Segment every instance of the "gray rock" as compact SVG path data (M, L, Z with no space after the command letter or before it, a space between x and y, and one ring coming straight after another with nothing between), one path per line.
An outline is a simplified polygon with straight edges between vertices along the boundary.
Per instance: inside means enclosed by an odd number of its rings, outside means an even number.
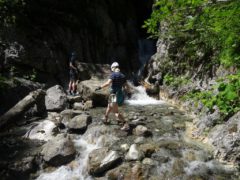
M22 177L27 176L31 173L37 170L37 167L34 161L34 157L33 157L29 156L31 157L26 157L21 160L20 160L9 165L9 169L14 172L14 173L20 175L17 177Z
M78 102L82 102L82 100L83 100L81 96L80 95L78 96L67 96L68 102L73 103Z
M86 130L88 125L92 122L92 117L89 115L84 114L76 116L66 125L70 130L70 131L82 133L82 132L86 132L84 131Z
M148 130L148 128L144 126L140 125L138 125L135 129L135 134L138 136L143 136L147 134Z
M130 148L125 158L127 160L131 160L129 161L134 160L141 160L144 156L143 152L141 152L138 148L136 144L132 144L130 147Z
M57 85L48 89L46 93L45 100L46 109L49 111L59 111L64 110L67 106L67 97L62 87L58 85Z
M84 104L80 102L75 102L73 105L73 109L76 110L84 110Z
M97 78L93 78L89 80L81 81L78 85L78 90L80 93L83 99L86 101L91 99L93 104L93 106L106 106L107 104L108 96L109 94L108 89L102 89L98 91L95 91L96 88L104 83L107 79L105 80L101 80Z
M226 124L216 126L216 127L211 130L208 137L209 138L209 142L214 146L214 155L219 158L226 161L235 162L240 162L240 126L239 122L240 116L240 112L238 112L225 123Z
M64 135L65 134L60 134L46 143L41 153L43 155L43 159L49 164L53 166L59 166L68 163L74 159L76 151L73 143L69 137Z
M113 168L120 162L121 158L116 151L107 150L109 149L107 148L101 148L93 151L89 154L88 165L88 173L91 175L99 175L103 173L108 170Z

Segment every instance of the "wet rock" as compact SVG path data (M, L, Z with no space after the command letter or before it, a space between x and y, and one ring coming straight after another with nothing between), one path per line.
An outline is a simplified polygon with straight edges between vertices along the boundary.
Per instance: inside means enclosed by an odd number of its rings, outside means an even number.
M144 158L142 162L144 165L148 165L152 166L156 164L155 163L151 158Z
M60 134L46 143L41 153L43 155L43 159L49 164L53 166L59 166L68 163L74 159L76 151L73 143L69 137L63 134Z
M126 152L127 151L129 150L129 145L127 144L122 144L121 147L122 150Z
M82 100L83 100L81 96L67 96L67 98L68 102L72 104L76 102L82 102Z
M143 180L148 178L145 175L145 170L139 162L137 162L131 166L130 164L126 163L125 163L118 167L108 172L107 173L107 179L125 180Z
M218 108L215 105L214 109L216 110L212 113L208 112L209 113L204 113L200 118L198 122L196 122L196 126L198 127L198 130L200 134L204 132L204 130L211 128L217 124L217 122L219 122L221 118L221 114Z
M124 163L119 166L111 170L110 170L106 173L106 177L103 178L106 179L106 178L109 179L124 180L128 180L127 177L129 177L131 174L131 167L129 163Z
M53 137L52 133L54 128L56 127L55 123L52 123L54 122L47 120L43 120L45 121L39 122L39 123L32 126L30 128L26 134L24 136L25 138L34 139L40 140L47 141L53 138Z
M81 102L75 102L73 105L73 109L76 110L84 110L84 104Z
M125 158L125 159L130 161L133 160L141 160L143 157L144 156L143 152L140 151L136 144L132 144L130 147L130 148Z
M10 167L8 167L11 172L11 174L13 174L20 179L22 178L26 178L30 175L28 174L35 172L37 170L37 166L34 160L34 157L27 157L23 158L23 159L13 163L8 166Z
M68 109L63 111L60 113L60 114L62 118L61 119L61 123L66 124L64 125L68 124L68 121L69 123L71 119L76 116L79 115L83 114L85 112L78 110Z
M175 129L180 130L185 130L185 128L186 128L184 123L174 123L173 126Z
M145 138L141 136L142 137L137 137L134 141L135 144L139 144L144 143L145 139Z
M62 87L58 85L57 85L48 89L46 93L45 101L46 109L49 111L60 111L66 108L67 106L67 97Z
M81 134L85 132L87 128L87 127L92 121L92 117L89 115L83 114L81 115L75 116L74 118L70 120L70 122L66 125L70 132L80 133Z
M161 164L161 163L165 163L169 161L171 156L173 156L165 149L160 149L160 150L152 154L151 158L152 156L152 160L153 159L157 161Z
M193 161L189 163L187 168L186 166L184 169L184 171L189 175L197 175L206 176L209 172L209 170L206 164L206 163L199 161Z
M141 144L139 147L140 151L142 151L144 153L145 157L151 157L151 155L155 152L157 148L156 145L152 144L153 143L150 143L146 144Z
M99 149L94 150L89 154L88 163L88 173L91 175L98 176L105 172L106 171L113 168L117 165L118 165L121 160L121 158L116 151L112 151L107 148L101 148Z
M178 176L179 176L185 173L184 170L184 168L186 163L181 159L175 159L174 158L172 167L172 171L171 173L173 177Z
M88 110L92 108L93 108L93 101L91 100L87 100L89 101L84 102L84 110Z
M135 129L135 134L138 136L146 136L148 132L148 128L144 126L140 125L138 125Z
M78 110L84 110L84 111L88 110L93 107L93 102L89 100L90 101L82 102L75 102L73 105L73 109Z

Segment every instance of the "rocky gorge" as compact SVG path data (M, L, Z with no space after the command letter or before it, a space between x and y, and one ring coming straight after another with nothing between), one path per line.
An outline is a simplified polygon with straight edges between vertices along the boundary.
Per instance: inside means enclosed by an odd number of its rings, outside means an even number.
M137 87L131 99L127 100L125 104L120 110L124 113L124 117L129 121L130 127L130 131L121 131L118 123L113 116L110 117L111 121L110 125L103 124L102 119L105 109L98 103L105 100L101 99L108 95L104 92L95 92L94 90L98 85L95 79L89 83L78 84L84 89L88 89L87 96L67 96L59 85L52 87L46 91L38 90L31 93L14 107L1 117L1 121L12 119L11 122L16 123L10 130L1 134L1 176L5 179L121 179L227 179L237 179L239 175L236 167L214 160L214 155L211 147L199 142L194 142L187 133L188 125L192 122L192 118L176 107L169 104L164 101L156 100L146 95L144 87ZM35 107L36 109L42 109L46 114L44 117L28 116L28 120L24 115ZM89 97L95 97L91 101ZM42 106L46 108L36 108Z
M240 5L238 1L231 0L223 1L193 1L186 3L182 1L127 1L123 0L109 1L66 1L24 0L11 2L4 0L0 2L0 135L0 174L2 179L64 179L100 179L126 179L220 180L225 179L238 180L240 176L239 168L240 160L240 110L239 35L238 23L240 15ZM133 83L131 96L120 109L130 125L130 131L120 131L121 124L112 116L110 125L105 125L102 121L109 93L106 88L96 92L95 89L107 79L111 73L109 65L114 61L119 61L121 69ZM79 74L77 84L78 96L70 96L66 93L68 78L68 55L74 51L77 55L77 67ZM149 40L142 26L144 22L155 40ZM152 13L151 18L145 21Z

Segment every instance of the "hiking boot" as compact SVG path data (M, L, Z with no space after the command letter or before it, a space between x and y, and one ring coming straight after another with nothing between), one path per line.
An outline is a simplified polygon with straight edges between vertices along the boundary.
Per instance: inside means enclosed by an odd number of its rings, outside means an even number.
M68 90L67 93L67 95L72 95L72 92Z
M128 131L130 128L128 124L126 122L123 127L120 129L123 131Z

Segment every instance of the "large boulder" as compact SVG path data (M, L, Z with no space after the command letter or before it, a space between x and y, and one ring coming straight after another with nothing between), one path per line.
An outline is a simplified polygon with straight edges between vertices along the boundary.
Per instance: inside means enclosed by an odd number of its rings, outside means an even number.
M106 106L107 104L108 97L109 93L107 87L106 89L98 90L100 91L95 91L95 89L104 83L107 79L105 80L101 79L101 80L95 77L89 80L83 81L80 82L77 87L78 91L81 95L83 99L87 101L88 100L92 100L93 104L93 106Z
M108 148L101 148L93 151L89 154L88 165L88 173L91 175L97 176L100 175L106 171L110 169L115 167L121 160L121 158L116 151L109 150Z
M87 127L92 121L92 117L89 115L85 114L81 114L81 115L76 116L72 119L71 119L69 123L66 124L66 125L72 133L73 132L79 133L81 134L85 132L87 128Z
M224 124L219 125L212 129L209 134L208 139L209 137L209 141L214 147L214 155L219 158L226 161L235 162L240 162L240 145L239 147L240 139L240 120L239 122L240 116L240 112L238 112Z
M25 138L41 140L43 141L47 141L53 138L53 131L56 126L55 123L49 120L44 120L30 127L26 134L24 136Z
M60 111L66 108L67 106L67 97L62 87L58 85L57 85L48 89L46 93L45 101L46 109L49 111Z
M74 147L74 145L69 136L63 135L65 134L60 134L46 143L41 153L43 155L43 159L49 164L53 166L59 166L68 163L74 159L76 151Z
M80 115L84 113L83 111L70 109L67 109L65 110L60 113L61 117L61 124L62 122L65 126L66 125L70 122L72 118L78 115Z

